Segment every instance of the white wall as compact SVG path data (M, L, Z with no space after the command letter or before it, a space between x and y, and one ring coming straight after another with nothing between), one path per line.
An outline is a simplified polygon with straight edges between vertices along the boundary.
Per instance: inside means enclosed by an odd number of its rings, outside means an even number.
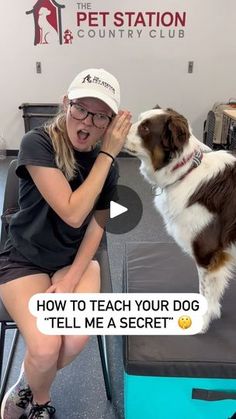
M135 119L140 112L151 107L157 103L164 107L171 107L185 114L191 122L195 134L201 139L203 122L209 109L215 101L224 101L236 95L236 0L205 0L151 0L147 1L133 0L120 0L120 2L101 0L91 0L91 11L108 11L110 15L106 28L102 28L101 20L98 27L89 28L86 22L80 27L87 32L90 28L96 31L95 38L78 38L76 16L79 1L69 0L58 0L58 3L66 5L62 12L62 22L63 30L70 28L74 34L73 44L61 45L55 41L47 45L34 45L34 30L33 15L26 15L26 11L32 9L37 0L17 0L5 1L1 0L0 5L0 46L1 56L0 79L1 104L0 113L0 133L4 132L8 149L17 149L24 131L22 113L17 107L23 102L56 102L60 101L72 78L80 71L89 67L103 67L115 74L120 81L122 94L122 106L131 109ZM163 29L163 33L167 34L169 28L122 27L124 34L122 40L118 34L115 39L99 38L96 32L100 29L115 29L111 22L111 17L115 11L157 11L186 12L187 17L184 38L158 38L153 39L148 36L148 31L153 28L157 30ZM187 63L194 60L194 74L187 74ZM42 74L36 74L36 61L42 62ZM128 28L134 31L133 39L127 37ZM136 29L143 29L143 34L139 39L136 34ZM85 1L81 3L85 7Z

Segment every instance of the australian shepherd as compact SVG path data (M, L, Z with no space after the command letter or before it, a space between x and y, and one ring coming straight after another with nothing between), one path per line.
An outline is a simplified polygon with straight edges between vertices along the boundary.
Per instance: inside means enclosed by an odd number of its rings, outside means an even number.
M162 215L168 232L185 252L192 256L196 263L199 279L199 291L208 300L208 312L204 317L203 332L207 330L212 319L221 317L221 298L229 280L232 276L236 260L236 157L225 150L213 151L195 138L186 118L172 109L165 109L155 108L141 114L138 121L132 125L125 144L125 148L129 153L138 157L141 161L140 171L147 181L152 184L156 192L154 202L156 208Z

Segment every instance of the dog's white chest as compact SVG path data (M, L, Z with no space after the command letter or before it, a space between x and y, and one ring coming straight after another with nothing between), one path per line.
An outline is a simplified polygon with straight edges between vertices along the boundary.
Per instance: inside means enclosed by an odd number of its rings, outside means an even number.
M163 217L168 234L172 236L177 243L183 248L183 250L192 255L192 243L196 235L208 224L212 221L213 215L203 206L199 204L195 204L189 207L186 204L184 197L178 198L174 195L169 195L164 192L160 195L155 197L154 202L155 207Z

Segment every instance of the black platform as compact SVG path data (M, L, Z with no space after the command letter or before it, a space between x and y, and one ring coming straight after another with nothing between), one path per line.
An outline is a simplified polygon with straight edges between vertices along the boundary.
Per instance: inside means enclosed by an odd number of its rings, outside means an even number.
M199 334L191 336L130 336L124 337L124 364L126 372L130 374L168 376L201 377L218 377L236 378L236 334L235 330L236 320L235 300L236 294L236 282L232 280L222 301L222 318L212 322L206 334ZM126 253L124 287L127 292L187 293L198 292L198 281L196 267L191 258L187 255L174 243L129 243L126 247Z

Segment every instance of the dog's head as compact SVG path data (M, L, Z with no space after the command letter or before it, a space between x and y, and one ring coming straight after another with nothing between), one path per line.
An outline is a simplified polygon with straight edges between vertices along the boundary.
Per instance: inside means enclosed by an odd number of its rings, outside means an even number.
M190 131L187 119L172 109L163 110L158 107L141 114L138 121L132 125L124 147L127 152L140 158L141 159L147 157L152 160L151 161L154 171L159 170L165 166L177 155L182 153L184 146L188 143L190 136Z

